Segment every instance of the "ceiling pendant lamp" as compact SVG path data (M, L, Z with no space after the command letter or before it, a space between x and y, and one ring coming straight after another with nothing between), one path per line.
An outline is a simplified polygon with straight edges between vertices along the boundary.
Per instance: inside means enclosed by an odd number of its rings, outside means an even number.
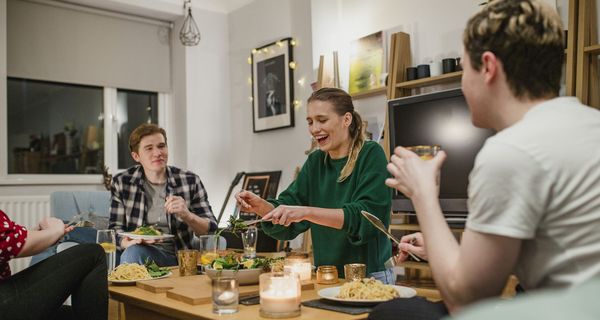
M192 15L191 0L184 0L184 12L188 11L184 21L182 27L180 31L179 36L181 43L185 46L193 46L197 45L200 41L200 32L198 27Z

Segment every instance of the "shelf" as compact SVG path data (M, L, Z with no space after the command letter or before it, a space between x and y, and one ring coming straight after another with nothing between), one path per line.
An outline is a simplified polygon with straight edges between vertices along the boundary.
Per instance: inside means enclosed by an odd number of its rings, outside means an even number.
M388 229L395 230L414 231L419 231L421 230L419 225L417 224L391 224ZM453 232L464 232L464 228L451 228L450 230Z
M455 72L444 74L439 76L431 77L424 78L410 81L401 82L396 84L396 87L404 89L416 88L444 83L456 81L460 81L462 75L462 71Z
M377 88L355 93L350 94L353 99L358 99L370 97L380 95L386 94L387 92L387 87L383 87Z
M398 264L397 265L397 266L406 268L424 270L430 270L430 267L428 263L426 262L406 261L403 262Z
M584 47L584 52L590 54L600 54L600 44L595 44L597 45L592 45Z

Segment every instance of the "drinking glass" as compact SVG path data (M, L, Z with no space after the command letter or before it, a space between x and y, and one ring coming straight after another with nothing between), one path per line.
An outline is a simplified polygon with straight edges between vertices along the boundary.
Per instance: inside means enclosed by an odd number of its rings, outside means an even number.
M213 313L219 314L230 314L238 312L239 294L239 288L237 278L221 277L217 277L212 280L212 291L213 309Z
M184 276L195 275L197 274L197 250L178 250L177 253L179 272L180 276Z
M417 146L410 146L405 148L417 154L421 159L426 160L430 160L437 155L438 152L441 151L441 146L437 145L421 145ZM436 178L436 183L438 187L438 193L439 195L440 177L439 172Z
M96 241L104 250L106 255L107 267L109 273L115 268L116 256L116 238L114 230L97 230L97 236Z
M421 159L425 160L429 160L433 158L441 149L442 148L438 145L421 145L417 146L410 146L405 148L411 151L412 151L418 155Z
M256 249L258 233L258 229L254 226L250 226L246 231L241 234L244 250L244 257L249 258L256 258Z
M210 265L215 259L219 257L217 250L222 250L226 249L225 246L220 246L220 236L211 234L209 235L203 235L198 237L200 244L199 251L200 249L200 255L198 259L198 263L203 266Z

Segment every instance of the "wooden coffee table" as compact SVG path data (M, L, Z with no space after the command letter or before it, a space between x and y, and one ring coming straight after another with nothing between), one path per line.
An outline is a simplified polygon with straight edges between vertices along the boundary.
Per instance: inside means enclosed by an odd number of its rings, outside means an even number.
M123 286L109 285L109 297L123 304L126 320L132 320L141 319L145 320L164 319L258 319L263 319L259 314L260 305L247 306L239 304L239 312L231 315L217 315L212 312L212 302L194 305L168 297L166 292L154 293L136 286ZM368 314L353 315L302 306L300 316L291 319L326 319L331 320L366 319ZM199 276L185 277L179 277L176 268L170 278L173 287L178 288L189 286L189 281L209 281L206 279L200 280ZM328 286L315 284L314 289L302 291L302 302L319 298L317 291Z

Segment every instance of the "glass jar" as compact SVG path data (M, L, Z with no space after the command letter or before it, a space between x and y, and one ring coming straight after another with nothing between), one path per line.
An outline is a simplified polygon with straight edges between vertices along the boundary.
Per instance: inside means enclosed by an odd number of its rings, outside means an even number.
M338 275L338 271L336 267L331 265L325 265L323 266L319 266L317 270L317 283L322 284L334 284L339 282Z
M300 276L300 281L307 281L311 279L312 274L312 264L310 260L309 255L305 253L295 253L287 257L284 262L284 271L287 272L296 273Z
M271 273L264 273L259 276L260 316L267 318L285 318L294 317L300 315L301 295L301 288L299 276L295 273L279 272L273 272Z

